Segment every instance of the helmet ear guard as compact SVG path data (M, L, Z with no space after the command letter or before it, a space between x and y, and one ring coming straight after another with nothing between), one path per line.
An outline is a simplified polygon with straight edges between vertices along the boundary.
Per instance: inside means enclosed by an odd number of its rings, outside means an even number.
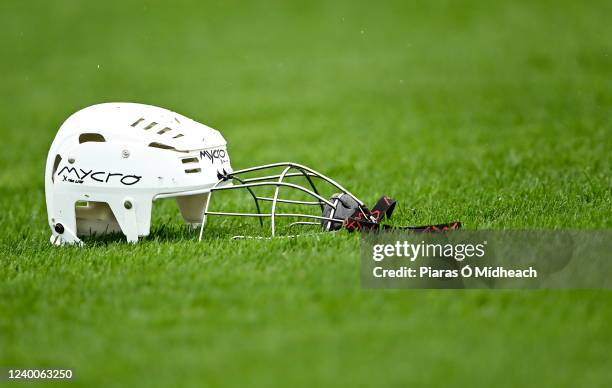
M179 196L176 197L177 203L181 214L185 222L193 226L199 226L202 222L204 211L204 207L208 199L209 193L202 193L198 194Z
M82 244L81 236L92 236L118 232L122 232L126 237L128 242L134 243L138 241L139 236L145 236L149 234L152 205L152 197L134 195L130 196L122 195L97 195L93 201L83 201L83 197L77 196L64 195L54 197L54 207L56 216L52 219L53 225L53 233L51 237L51 242L56 245L69 244Z

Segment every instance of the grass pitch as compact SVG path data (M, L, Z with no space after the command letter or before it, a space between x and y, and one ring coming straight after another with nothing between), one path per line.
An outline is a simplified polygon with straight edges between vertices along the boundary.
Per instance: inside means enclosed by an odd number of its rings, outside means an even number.
M76 386L299 386L328 385L610 386L611 307L609 291L489 291L361 290L359 283L359 237L343 233L277 241L232 241L229 225L215 219L205 242L197 243L195 233L183 229L176 205L168 201L155 207L153 234L136 246L112 239L81 248L51 248L45 210L43 175L47 150L61 122L73 111L103 101L136 101L170 108L221 130L227 138L234 168L290 160L309 165L335 178L370 204L383 194L392 195L402 203L394 218L397 224L435 223L459 219L469 228L610 228L612 224L610 179L612 79L611 2L518 1L505 4L486 2L304 2L242 3L106 1L98 3L6 1L0 5L1 84L0 223L0 366L74 368Z

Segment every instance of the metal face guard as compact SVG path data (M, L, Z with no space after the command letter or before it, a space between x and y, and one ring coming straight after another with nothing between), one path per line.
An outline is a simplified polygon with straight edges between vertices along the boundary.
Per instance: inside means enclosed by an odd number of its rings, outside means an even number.
M285 162L258 166L232 172L220 177L219 181L211 188L205 205L199 237L201 242L208 216L231 216L258 217L263 227L263 217L271 217L271 238L276 235L277 217L285 217L309 219L311 221L298 221L291 223L289 227L296 225L322 225L325 230L330 230L333 223L338 223L339 219L333 217L339 202L333 198L329 200L321 196L314 182L313 178L321 180L338 190L343 194L349 196L357 202L359 210L366 216L367 210L363 202L334 180L310 168L296 163ZM249 191L255 203L257 213L239 213L210 211L210 205L213 194L218 191L245 189ZM296 213L277 213L277 203L301 205L309 205L321 207L319 215ZM288 187L305 193L314 198L312 201L291 200L279 198L280 187ZM285 167L280 174L263 176L257 176L249 178L243 177L246 173L260 172L281 167ZM273 198L256 195L255 190L260 187L275 187ZM285 182L286 178L303 176L309 183L310 189L297 184ZM260 213L260 201L272 202L270 213ZM328 216L322 215L326 205L332 209ZM239 184L220 186L224 183L231 180L238 182Z

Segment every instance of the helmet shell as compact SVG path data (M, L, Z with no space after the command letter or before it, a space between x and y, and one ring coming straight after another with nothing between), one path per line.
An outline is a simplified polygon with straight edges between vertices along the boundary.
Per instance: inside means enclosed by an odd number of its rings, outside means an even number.
M149 235L152 201L160 197L178 197L181 210L186 221L195 224L201 222L203 206L209 189L224 175L232 171L226 142L220 132L177 113L158 107L133 103L105 103L84 108L70 116L61 126L49 150L45 173L45 189L48 219L52 232L51 240L56 243L79 243L78 235L122 231L130 241L137 241L139 236Z

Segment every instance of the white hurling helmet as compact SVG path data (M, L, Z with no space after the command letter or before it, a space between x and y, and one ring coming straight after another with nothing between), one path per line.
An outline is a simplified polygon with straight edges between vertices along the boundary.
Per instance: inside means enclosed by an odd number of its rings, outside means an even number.
M147 236L150 230L152 203L155 199L176 197L182 215L187 224L201 225L200 240L208 215L249 216L270 220L272 237L277 233L278 217L288 217L296 220L291 225L318 225L327 230L338 230L347 218L357 211L367 214L367 209L361 201L333 180L307 167L292 163L279 163L236 171L232 170L225 140L219 131L163 108L133 103L106 103L88 107L73 114L61 126L51 146L46 163L45 186L48 221L52 231L51 242L55 244L81 243L80 236L97 235L121 231L129 242L137 242L140 236ZM254 212L235 212L210 211L212 192L241 189L247 189L254 201ZM286 204L317 208L317 214L278 211L278 204ZM314 182L318 178L340 193L328 199L321 196ZM309 200L283 199L279 197L280 187L292 189L310 198ZM285 180L301 178L308 182L308 188ZM256 191L268 187L274 193L264 197ZM251 176L267 170L277 170L275 174L264 176ZM262 213L261 205L266 202L271 211Z

